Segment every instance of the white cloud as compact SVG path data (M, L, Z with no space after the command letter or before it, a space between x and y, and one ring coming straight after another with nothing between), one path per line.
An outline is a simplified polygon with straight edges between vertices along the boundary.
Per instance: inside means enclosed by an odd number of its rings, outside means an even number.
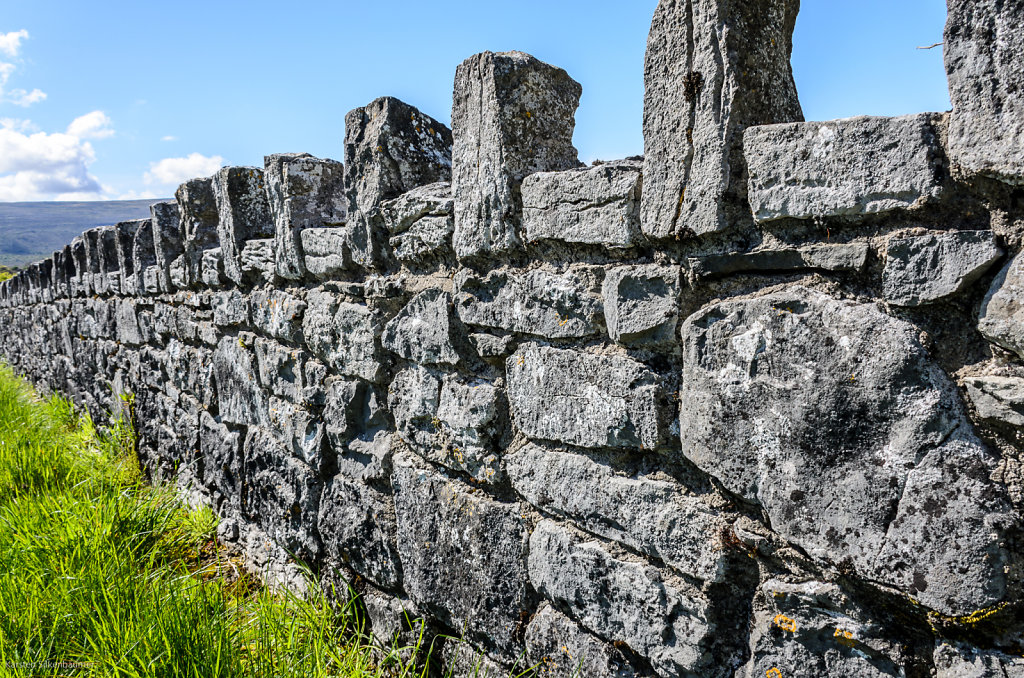
M23 107L27 107L33 104L46 99L47 97L46 93L38 89L34 89L30 92L23 89L11 90L8 96L8 100L14 104Z
M150 191L146 191L138 192L134 190L131 190L120 194L114 199L119 200L131 200L154 199L166 198L168 196L162 196Z
M70 123L67 129L67 134L82 139L96 138L97 139L113 136L114 130L110 127L112 123L109 117L101 111L97 110L86 114L77 118Z
M222 166L224 161L221 156L206 157L199 153L193 153L186 157L172 158L166 158L150 164L150 170L144 174L144 182L148 185L156 185L175 186L189 179L212 175Z
M161 138L161 141L168 142L176 141L177 139L178 138L172 135L166 135Z
M39 128L29 120L9 118L0 118L0 128L13 130L24 133L39 131Z
M0 130L0 201L19 201L65 199L101 199L104 192L97 178L89 173L88 167L95 159L94 149L89 142L69 133L47 133L34 130L30 121L4 120Z
M15 32L9 32L5 34L0 34L0 52L11 57L17 57L20 50L20 44L22 40L29 37L27 30L23 29Z

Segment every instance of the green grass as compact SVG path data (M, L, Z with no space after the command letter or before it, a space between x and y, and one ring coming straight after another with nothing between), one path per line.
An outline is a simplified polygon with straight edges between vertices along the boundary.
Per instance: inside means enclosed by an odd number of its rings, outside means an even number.
M5 366L0 366L0 676L80 675L121 677L340 676L347 678L427 675L421 659L419 669L409 659L419 648L380 648L363 632L354 602L340 607L321 595L306 600L260 587L218 548L214 536L217 518L208 510L190 511L182 506L171 491L144 484L133 455L133 433L122 421L103 431L60 398L40 399Z

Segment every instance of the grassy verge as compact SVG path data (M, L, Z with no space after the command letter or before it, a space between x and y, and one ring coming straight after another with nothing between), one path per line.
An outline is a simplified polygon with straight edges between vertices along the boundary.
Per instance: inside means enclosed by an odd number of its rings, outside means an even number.
M190 511L182 507L170 491L143 484L132 454L132 431L122 423L101 431L60 398L41 400L7 368L0 365L0 674L18 677L55 675L224 677L231 676L340 676L346 678L423 675L422 671L402 659L411 652L375 647L363 631L353 606L339 608L324 599L303 600L267 591L245 576L218 549L213 537L216 522L209 510Z

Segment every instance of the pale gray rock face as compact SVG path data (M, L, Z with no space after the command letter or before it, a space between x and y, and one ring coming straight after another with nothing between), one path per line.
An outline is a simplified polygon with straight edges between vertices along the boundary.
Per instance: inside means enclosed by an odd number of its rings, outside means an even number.
M455 315L450 294L437 289L424 291L412 298L399 314L385 326L382 338L382 344L384 348L404 358L420 364L438 364L457 365L463 360L460 354L468 345L465 329Z
M226 336L221 339L213 356L213 369L219 401L219 411L221 419L225 422L246 425L268 425L268 397L259 385L257 368L252 350L255 337L248 333L242 333L237 337Z
M617 447L654 449L660 442L657 405L658 388L656 375L639 362L625 357L596 355L575 350L550 348L530 343L520 347L506 362L509 401L515 426L530 438L559 442L581 447Z
M1024 257L1016 255L997 276L984 300L980 311L978 328L982 335L991 342L1024 358Z
M261 289L253 292L249 297L249 316L254 327L271 336L285 341L296 342L301 336L302 321L307 304L301 299L287 292L273 289Z
M158 279L161 291L170 292L174 290L170 277L170 264L177 258L182 255L183 251L179 209L176 202L163 202L154 204L150 207L155 260L155 264L158 269Z
M554 172L539 172L526 177L522 184L524 238L528 242L539 240L555 240L572 243L593 244L614 248L631 247L640 237L639 214L642 185L642 161L623 160L602 164L591 168Z
M305 351L281 345L258 336L255 341L254 346L260 383L271 393L294 403L302 402L305 385L303 381L303 367L305 360Z
M217 224L219 244L223 259L224 276L239 285L244 281L241 266L241 252L245 242L254 238L267 238L276 235L268 203L263 170L251 167L224 167L212 177L212 185L219 216Z
M221 248L217 247L201 251L199 271L199 279L205 287L215 289L223 286L227 279L225 275L223 253Z
M980 418L989 423L1014 427L1024 427L1024 379L1017 377L1004 377L989 376L968 378L964 380L968 395Z
M520 273L495 270L482 278L467 271L460 271L455 278L455 306L461 321L472 326L531 334L548 338L585 337L599 332L598 321L602 308L598 293L598 279L593 269L583 268L559 274L538 269Z
M242 436L237 432L229 429L208 412L204 411L199 414L199 440L200 454L204 462L202 469L202 479L206 490L210 495L214 506L226 516L236 515L241 511L242 457Z
M454 228L453 201L450 182L438 182L414 189L382 204L381 213L390 238L389 243L399 261L406 264L418 263L451 251L451 241Z
M305 254L301 235L303 231L340 226L347 221L347 199L344 193L344 167L342 163L328 159L321 159L305 153L268 155L264 160L264 172L268 202L274 229L276 264L276 274L281 278L291 280L300 279L306 272L304 260Z
M380 352L380 322L376 314L366 306L339 301L336 295L319 287L309 292L306 299L307 307L303 320L303 332L309 350L332 369L345 376L357 377L375 382L383 375Z
M569 618L550 605L544 604L530 622L525 633L527 666L537 665L543 676L553 678L636 678L653 674L636 670L618 649L584 630Z
M527 501L542 510L569 518L592 533L623 543L638 551L657 558L681 573L707 581L717 581L726 573L725 552L714 541L728 524L716 512L676 483L641 476L633 477L617 474L611 467L598 463L583 455L562 450L545 448L532 443L506 458L506 471L513 486Z
M994 651L987 651L958 644L941 643L936 648L934 660L937 678L1024 678L1024 659Z
M245 242L240 254L240 263L242 274L255 284L269 283L274 280L275 268L274 239L255 239Z
M516 629L527 604L525 551L527 536L519 505L497 502L443 477L408 455L396 455L392 481L397 515L398 543L406 592L415 603L458 634L464 629L467 640L501 657L513 660L519 653Z
M119 288L120 293L126 295L136 294L134 255L133 247L136 234L141 225L146 224L149 220L135 220L117 223L115 227L115 242L118 264L118 270L122 273Z
M180 216L181 239L183 250L183 282L185 287L190 287L199 281L202 251L218 246L218 229L219 213L211 178L196 178L188 181L179 186L175 194Z
M897 678L906 675L896 647L884 640L885 630L836 585L815 581L791 583L771 578L763 584L755 601L755 611L750 638L751 658L737 673L737 678L760 678L773 675L772 669L777 669L782 676L824 676L839 678Z
M303 268L309 274L319 279L328 279L351 269L353 265L353 257L351 249L351 232L346 228L327 228L305 229L298 234L303 254Z
M454 248L459 259L468 259L507 252L521 247L522 198L520 192L521 182L527 175L537 172L571 169L579 166L577 150L572 145L575 115L583 89L567 73L521 52L484 52L465 60L456 70L452 116L453 126L452 177L455 217Z
M986 272L1004 254L991 231L960 231L890 240L887 252L887 259L883 275L883 292L887 301L902 306L915 306L949 298L966 290Z
M417 187L451 179L452 135L446 126L415 108L393 97L382 97L346 115L345 170L352 257L362 267L372 267L379 260L382 235L381 204Z
M620 267L608 271L603 284L604 312L609 334L614 341L631 345L653 345L674 343L678 314L680 287L680 268L673 266L644 265Z
M644 138L644 189L641 204L641 221L644 234L660 238L677 236L687 233L706 234L749 221L746 199L746 179L742 145L743 129L749 126L803 120L790 65L793 32L800 0L774 0L737 4L721 0L661 0L656 8L648 39L645 63Z
M996 179L1017 186L1024 184L1024 72L1020 67L1021 55L1024 51L1024 8L1018 3L999 0L949 0L944 46L944 55L953 109L949 125L949 153L951 161L968 175L979 175Z
M819 243L795 248L769 249L744 253L730 253L690 258L688 262L693 275L699 278L724 276L736 273L777 272L811 269L838 272L860 272L866 267L871 249L866 243L824 244Z
M768 295L714 305L686 319L682 331L684 369L679 394L682 450L697 466L718 478L727 489L763 506L774 530L818 560L849 563L859 575L882 581L909 593L922 603L945 614L961 614L998 603L1005 593L1003 532L1011 521L1005 487L989 479L995 461L975 436L951 381L929 358L914 326L886 315L874 306L842 301L799 287Z
M542 595L566 609L586 628L608 640L624 642L634 651L649 659L659 674L667 676L727 676L727 667L710 665L711 656L707 649L715 629L706 620L708 604L698 591L679 583L679 588L666 581L663 574L647 563L616 557L595 541L585 541L557 523L545 519L535 528L530 538L528 563L531 582Z
M945 173L935 114L925 113L892 118L863 116L834 121L781 124L749 128L744 135L744 153L749 172L749 202L756 221L765 222L783 218L848 217L919 207L937 198L942 191Z
M249 306L248 298L244 296L237 290L230 290L214 293L211 297L211 304L213 312L213 320L215 324L224 327L242 325L249 323Z
M139 222L132 241L132 269L135 281L135 294L144 295L149 294L145 280L146 270L157 265L153 233L153 226L152 219Z
M320 504L319 531L322 536L326 555L338 563L343 563L358 574L385 589L395 589L401 586L401 566L396 538L397 532L394 503L388 495L349 478L344 474L338 474L327 484Z

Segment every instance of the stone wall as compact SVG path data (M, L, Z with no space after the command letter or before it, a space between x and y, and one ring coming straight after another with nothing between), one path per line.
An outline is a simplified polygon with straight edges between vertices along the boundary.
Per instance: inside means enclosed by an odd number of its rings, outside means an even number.
M404 102L382 98L347 115L343 163L295 153L267 156L263 168L231 167L181 185L174 201L153 205L151 219L94 229L0 287L0 353L41 387L70 394L93 413L117 412L131 393L146 471L220 513L222 540L244 547L250 564L272 580L295 584L295 560L359 590L374 628L384 639L410 631L403 614L426 619L429 633L463 636L494 672L540 663L542 675L627 676L1024 676L1021 519L1024 502L1024 155L1024 4L997 0L951 0L945 47L954 111L803 123L788 61L798 1L661 0L647 48L644 157L582 166L571 141L581 87L564 71L517 52L475 55L456 69L452 130Z

